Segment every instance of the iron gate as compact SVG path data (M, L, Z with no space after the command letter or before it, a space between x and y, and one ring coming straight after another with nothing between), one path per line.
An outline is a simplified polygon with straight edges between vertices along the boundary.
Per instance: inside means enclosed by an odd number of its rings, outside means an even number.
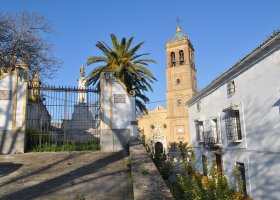
M62 87L44 86L42 87L37 87L29 88L29 95L27 107L26 126L28 145L27 143L27 148L32 148L29 146L34 146L43 144L64 143L70 142L73 143L86 143L95 141L99 141L100 135L100 94L94 89L82 89L75 87Z

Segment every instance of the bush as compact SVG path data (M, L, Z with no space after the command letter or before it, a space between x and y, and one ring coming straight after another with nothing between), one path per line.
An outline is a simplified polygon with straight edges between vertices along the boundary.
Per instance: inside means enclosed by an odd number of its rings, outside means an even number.
M190 161L184 163L184 172L182 175L178 175L178 183L179 187L183 194L182 195L183 199L205 199L210 200L223 199L227 200L228 199L234 199L234 190L229 187L226 177L221 173L217 171L217 166L213 165L210 171L210 177L204 176L202 174L195 172L195 168L192 166L193 160L193 156Z
M32 152L48 152L67 151L93 151L100 150L100 144L96 142L90 142L88 143L68 143L62 144L64 143L53 144L45 143L41 145L36 146L29 150Z
M27 130L27 150L33 152L42 152L49 151L53 152L60 151L88 151L92 150L93 151L100 150L100 142L98 141L92 141L85 143L64 142L60 141L56 141L52 140L50 134L41 131L28 129L30 130Z
M152 154L152 159L158 170L162 176L164 180L168 180L169 177L172 173L172 168L173 168L172 164L172 160L169 158L167 158L167 156L165 152L163 153L157 153L153 155Z
M183 174L178 174L178 187L174 186L175 184L173 183L170 189L175 199L183 199L190 200L194 199L217 200L233 200L231 199L245 200L245 199L249 200L250 198L245 196L244 193L236 192L236 190L229 187L228 181L226 177L222 173L217 170L217 167L214 163L211 167L209 177L196 172L195 169L195 158L193 152L190 160L183 159L184 170ZM208 171L208 168L203 170Z

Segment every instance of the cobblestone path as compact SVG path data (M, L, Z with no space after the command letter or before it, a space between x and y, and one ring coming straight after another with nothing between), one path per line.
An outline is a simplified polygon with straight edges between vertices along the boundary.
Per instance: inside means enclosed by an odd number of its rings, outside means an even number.
M44 153L32 153L8 155L0 155L0 199L22 200L39 199L79 200L112 199L133 199L132 188L132 184L130 171L127 165L129 161L127 153L123 152L114 153L94 152L46 152Z

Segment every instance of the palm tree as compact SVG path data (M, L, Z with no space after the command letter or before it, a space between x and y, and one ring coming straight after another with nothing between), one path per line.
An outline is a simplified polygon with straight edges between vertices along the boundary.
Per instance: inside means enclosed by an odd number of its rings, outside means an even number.
M145 103L149 103L149 99L144 93L148 91L154 92L150 84L153 83L154 80L157 81L151 72L147 69L148 63L156 63L153 59L142 58L142 56L150 55L148 54L150 53L136 54L137 50L144 44L144 42L138 43L135 47L131 47L133 40L132 36L127 42L126 38L122 38L121 42L119 44L117 37L113 34L111 34L112 48L107 45L106 43L98 41L96 45L101 51L105 56L92 56L87 59L87 66L96 63L102 63L92 70L89 75L87 81L87 85L93 84L100 93L100 85L99 78L101 73L105 70L110 70L116 73L115 75L126 87L127 92L135 91L136 103L136 107L137 113L148 112Z

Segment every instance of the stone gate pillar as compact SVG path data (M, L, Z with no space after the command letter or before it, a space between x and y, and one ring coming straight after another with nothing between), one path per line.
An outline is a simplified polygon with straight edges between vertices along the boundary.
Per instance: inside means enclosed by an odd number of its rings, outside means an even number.
M113 152L122 150L128 148L130 140L137 138L137 125L136 121L135 100L134 93L128 94L124 85L120 81L116 79L110 71L102 72L100 79L101 89L101 131L100 142L102 151Z
M28 73L28 68L26 64L21 63L16 65L14 69L8 69L7 71L1 70L0 75L0 154L19 153L23 153L25 146L25 139L26 113L28 93L27 89Z

